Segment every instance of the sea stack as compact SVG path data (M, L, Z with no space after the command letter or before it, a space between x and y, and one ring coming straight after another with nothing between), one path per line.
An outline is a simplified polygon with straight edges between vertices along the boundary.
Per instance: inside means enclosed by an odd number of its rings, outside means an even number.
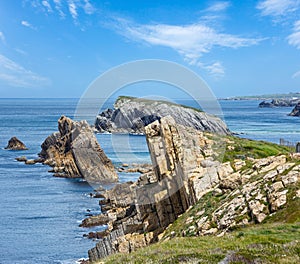
M90 183L116 182L118 177L114 167L110 159L105 154L101 148L89 124L85 121L74 121L67 117L63 116L58 120L58 129L59 131L52 134L41 144L42 150L39 155L43 159L43 163L53 167L54 176L72 178L81 177L85 179Z
M28 149L24 143L16 137L12 137L8 142L8 144L5 148L5 149L10 150L28 150Z

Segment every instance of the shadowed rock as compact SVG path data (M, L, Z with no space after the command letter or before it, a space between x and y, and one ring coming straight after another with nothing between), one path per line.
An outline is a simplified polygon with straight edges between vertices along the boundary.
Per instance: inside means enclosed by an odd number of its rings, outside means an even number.
M42 150L39 155L43 159L43 163L52 166L56 176L63 177L61 176L74 178L77 177L82 177L91 182L114 182L119 180L114 167L110 159L109 160L101 148L92 130L86 121L82 121L78 122L74 121L69 118L62 116L58 121L58 130L60 131L52 134L42 143Z
M18 139L19 138L13 137L8 141L8 145L5 148L5 149L10 150L28 150L28 149L23 142Z

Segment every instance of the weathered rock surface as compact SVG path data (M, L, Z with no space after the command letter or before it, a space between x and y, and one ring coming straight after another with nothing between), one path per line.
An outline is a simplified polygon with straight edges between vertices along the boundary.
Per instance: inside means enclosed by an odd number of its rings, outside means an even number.
M207 131L223 134L228 134L230 133L224 122L220 119L212 115L199 111L199 110L163 101L155 101L143 99L127 97L120 97L116 102L113 109L108 109L100 114L97 118L95 124L95 128L100 132L144 134L144 127L153 122L160 119L162 117L170 115L175 119L176 123L189 127L192 127L198 130Z
M118 177L111 161L105 154L101 148L92 130L86 121L77 122L63 116L58 121L58 129L59 131L52 134L42 143L42 150L39 155L43 159L43 163L49 165L53 168L54 175L60 177L68 177L72 178L77 177L82 177L91 182L113 182L118 180Z
M89 250L89 260L94 261L117 252L129 252L152 243L164 237L162 233L172 223L192 206L199 202L210 194L216 197L221 197L219 205L212 211L208 212L206 200L201 205L199 211L186 220L186 228L181 234L171 233L171 236L194 235L209 235L216 234L220 235L234 227L251 223L260 223L269 215L274 213L287 203L289 186L296 184L300 179L300 166L292 161L287 161L286 155L268 157L263 159L250 159L246 161L237 159L231 162L221 163L214 158L221 153L216 149L216 145L220 147L221 142L214 142L210 134L177 124L173 118L168 116L156 121L145 127L145 131L153 165L153 171L142 175L137 182L131 183L118 184L112 189L103 193L105 198L99 202L105 215L109 219L107 234L93 249Z
M110 219L108 226L109 234L89 251L89 259L93 261L116 252L130 252L136 248L144 246L157 240L159 234L171 223L191 206L203 195L211 190L219 181L218 170L222 171L224 177L229 173L220 162L212 162L212 140L208 139L202 132L193 128L178 125L172 117L168 116L160 119L145 127L145 131L153 165L153 171L143 174L136 183L130 183L118 184L111 190L104 193L105 199L100 202L103 211Z
M264 107L270 108L271 107L292 107L297 105L298 102L299 104L300 99L273 99L270 101L264 101L259 104L259 107L263 108Z
M300 115L300 101L294 108L290 114L288 115L291 116L295 116L299 117Z
M8 141L8 145L5 148L5 149L10 150L28 150L28 149L23 142L18 139L19 138L13 137Z

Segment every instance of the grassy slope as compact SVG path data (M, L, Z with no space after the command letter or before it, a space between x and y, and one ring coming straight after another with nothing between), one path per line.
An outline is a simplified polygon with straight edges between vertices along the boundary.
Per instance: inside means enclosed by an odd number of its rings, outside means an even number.
M111 256L104 260L104 263L218 263L226 258L227 262L223 263L300 263L300 198L293 198L297 189L300 189L300 182L298 185L291 188L289 192L289 202L280 210L265 220L263 224L250 226L233 230L229 233L222 237L211 236L197 237L192 233L187 233L185 237L175 237L170 240L163 241L129 254L119 254ZM272 155L286 154L290 152L289 148L279 146L275 144L258 141L247 140L234 137L227 137L228 145L234 146L234 149L227 150L224 156L224 161L229 161L234 159L244 157L261 158ZM165 236L169 236L172 232L180 235L182 231L188 229L187 219L192 216L197 220L196 214L205 206L205 213L208 214L213 211L224 197L211 195L213 193L208 193L192 208L187 212L178 218L166 231Z

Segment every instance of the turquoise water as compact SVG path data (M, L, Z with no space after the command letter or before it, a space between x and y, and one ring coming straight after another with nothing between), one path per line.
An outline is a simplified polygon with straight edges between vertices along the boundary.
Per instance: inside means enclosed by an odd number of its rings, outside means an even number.
M55 178L48 172L49 167L39 164L30 166L14 161L15 157L23 155L33 159L40 150L40 145L49 134L57 130L57 120L63 114L72 118L78 101L74 99L0 99L0 199L1 203L0 226L0 263L73 263L81 257L87 257L87 251L96 243L82 236L93 229L78 228L79 223L88 213L87 208L93 213L99 212L98 200L90 198L90 194L93 190L87 183L81 180ZM221 101L226 123L233 132L244 133L240 136L256 139L266 140L278 143L280 138L295 142L299 140L300 124L300 119L286 116L292 110L288 108L258 109L258 101ZM142 163L149 162L149 156L144 136L129 136L124 135L114 136L107 134L97 136L102 147L115 164L123 162L137 162ZM3 150L11 136L17 136L28 146L30 150L20 152ZM111 137L116 142L129 142L129 147L120 149L118 153L114 152ZM139 174L120 174L120 181L135 180ZM194 102L182 102L193 106Z

